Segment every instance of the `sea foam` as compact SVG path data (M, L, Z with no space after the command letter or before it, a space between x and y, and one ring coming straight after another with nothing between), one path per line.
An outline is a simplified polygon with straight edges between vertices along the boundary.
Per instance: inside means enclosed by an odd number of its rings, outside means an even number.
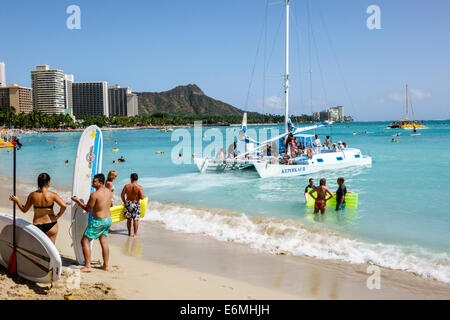
M407 271L428 278L450 283L450 256L445 253L434 253L419 247L405 246L377 243L372 243L350 238L331 230L303 225L293 220L256 217L226 211L195 208L171 204L164 204L156 202L151 202L145 220L164 224L166 229L188 233L202 234L210 236L221 241L226 241L249 245L252 248L273 254L290 254L296 256L307 256L322 259L340 260L356 264L368 263L387 268Z

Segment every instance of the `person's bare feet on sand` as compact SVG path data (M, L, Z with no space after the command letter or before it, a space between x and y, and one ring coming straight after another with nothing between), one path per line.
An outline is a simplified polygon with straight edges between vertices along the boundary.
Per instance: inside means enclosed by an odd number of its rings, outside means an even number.
M105 271L109 271L109 270L108 266L102 265L101 269Z
M87 272L85 273L90 272L92 271L90 267L84 267L79 270L82 272Z
M134 234L133 238L138 238L138 235L136 234Z

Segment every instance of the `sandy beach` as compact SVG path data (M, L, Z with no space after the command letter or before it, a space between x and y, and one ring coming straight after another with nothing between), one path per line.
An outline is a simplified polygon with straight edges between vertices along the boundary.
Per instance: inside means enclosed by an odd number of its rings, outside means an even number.
M51 286L32 283L18 278L11 278L7 276L4 269L0 267L0 277L2 284L0 291L0 299L63 299L67 294L76 300L91 299L161 299L168 300L191 299L200 300L213 299L236 300L287 299L448 299L450 295L450 286L444 283L419 277L407 272L381 269L381 290L371 290L367 288L368 265L358 265L306 257L297 257L286 255L271 255L254 250L244 245L218 241L207 236L187 234L166 230L162 224L141 222L140 238L136 239L127 238L125 222L113 225L116 231L110 235L110 272L105 272L99 268L101 261L101 252L99 244L94 244L92 260L94 269L90 274L78 273L70 238L68 231L70 227L70 214L68 210L59 221L59 232L56 245L63 259L63 277ZM11 178L0 177L1 188L0 211L12 214L12 205L7 200L7 195L11 194ZM18 184L19 196L22 202L33 186ZM19 217L31 221L32 213L23 214L18 212ZM69 190L57 190L68 201ZM79 288L73 288L73 279L80 279ZM81 278L73 278L79 274Z

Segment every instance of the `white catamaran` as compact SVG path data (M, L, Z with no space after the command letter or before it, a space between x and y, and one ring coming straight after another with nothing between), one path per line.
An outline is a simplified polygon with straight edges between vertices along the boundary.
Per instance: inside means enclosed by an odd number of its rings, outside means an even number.
M354 166L371 166L372 160L371 156L363 155L359 149L341 146L329 149L319 144L314 135L303 134L303 132L333 124L329 122L321 122L312 126L299 128L294 127L288 116L289 106L289 12L290 0L284 0L286 9L285 58L285 71L284 78L285 100L285 133L262 142L255 141L246 135L247 129L247 116L244 112L242 127L240 134L240 140L245 142L247 153L227 158L227 155L211 159L194 157L194 162L200 172L234 170L255 169L261 178L276 177L289 177L309 174L324 170L332 170ZM293 139L297 139L298 143L304 147L298 154L294 154L286 143L289 136Z

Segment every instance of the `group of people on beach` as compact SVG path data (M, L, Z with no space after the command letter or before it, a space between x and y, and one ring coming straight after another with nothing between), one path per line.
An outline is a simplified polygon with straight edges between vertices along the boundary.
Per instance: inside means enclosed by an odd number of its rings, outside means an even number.
M110 209L113 205L114 189L113 181L115 180L118 174L114 171L110 171L107 178L101 173L94 175L92 182L92 187L96 190L90 194L87 204L80 201L76 195L70 199L83 209L87 214L92 211L92 216L84 233L81 243L85 260L85 265L80 271L87 272L91 271L90 260L91 250L89 245L90 241L98 239L101 245L104 262L101 269L108 271L109 253L109 249L107 239L112 223ZM38 177L37 181L38 189L29 194L24 206L16 195L11 195L9 199L17 204L20 210L25 214L33 205L34 211L33 224L48 236L54 244L58 233L58 219L63 215L67 208L67 205L57 193L49 190L51 179L47 173L41 173ZM141 210L139 201L144 199L144 192L142 187L137 183L138 177L137 173L132 173L130 177L130 183L124 186L121 195L121 199L124 204L124 216L127 220L128 236L131 236L132 223L134 231L134 237L138 237L138 222L140 219ZM59 212L55 214L54 207L55 202L59 207Z
M320 184L317 188L314 183L314 179L310 177L308 184L305 189L305 198L307 194L315 200L314 210L314 214L316 214L320 211L322 215L326 213L327 205L327 201L334 197L333 193L330 190L326 185L326 179L324 178L320 179ZM346 204L345 201L345 197L347 193L347 189L345 185L345 181L343 177L339 177L337 180L338 188L336 192L336 211L345 209Z

